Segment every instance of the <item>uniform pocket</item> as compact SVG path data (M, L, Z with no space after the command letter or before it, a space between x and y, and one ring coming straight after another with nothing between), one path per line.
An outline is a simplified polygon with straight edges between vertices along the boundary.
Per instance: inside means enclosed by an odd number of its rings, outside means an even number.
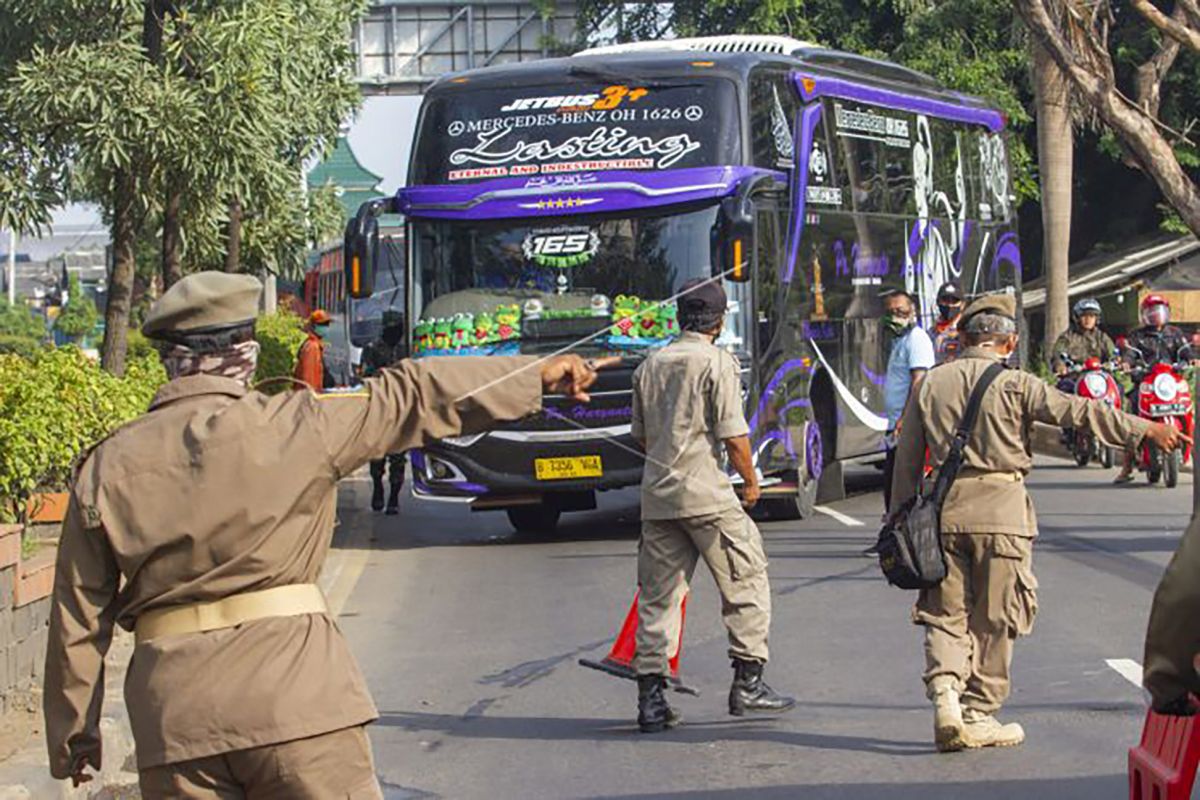
M1038 585L1037 580L1032 570L1032 554L1033 540L1023 537L996 534L994 541L994 552L997 557L1011 561L1011 568L1014 573L1013 588L1009 595L1007 605L1007 621L1014 635L1019 637L1028 635L1032 632L1038 609L1037 591Z
M723 515L715 522L720 526L720 542L728 563L730 575L735 582L754 577L765 571L767 567L767 561L763 547L761 535L751 519L744 513L739 511L733 514Z

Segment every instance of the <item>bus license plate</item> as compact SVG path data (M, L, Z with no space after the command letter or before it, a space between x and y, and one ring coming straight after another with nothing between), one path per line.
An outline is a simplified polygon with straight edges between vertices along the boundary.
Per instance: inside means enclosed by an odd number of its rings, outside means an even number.
M577 478L600 477L603 473L600 455L591 455L590 456L543 458L534 459L536 480L553 480Z

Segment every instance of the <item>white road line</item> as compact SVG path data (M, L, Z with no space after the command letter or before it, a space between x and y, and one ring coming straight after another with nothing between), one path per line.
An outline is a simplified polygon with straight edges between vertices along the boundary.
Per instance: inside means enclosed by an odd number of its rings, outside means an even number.
M864 523L861 521L829 507L818 505L813 510L830 517L849 527L863 527Z
M1105 663L1124 678L1140 689L1143 684L1143 667L1137 662L1131 659L1106 659Z

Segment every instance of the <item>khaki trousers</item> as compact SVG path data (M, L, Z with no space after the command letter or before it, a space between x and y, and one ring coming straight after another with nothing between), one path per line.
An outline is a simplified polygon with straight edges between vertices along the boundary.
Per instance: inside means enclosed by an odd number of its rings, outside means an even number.
M170 799L193 800L324 800L334 798L353 800L382 800L382 794L375 775L370 746L363 725L312 737L149 768L140 771L139 784L142 796L148 800Z
M939 686L949 685L961 694L964 706L986 713L994 713L1009 696L1011 659L1015 638L1031 633L1037 611L1036 582L1031 566L1033 539L1004 534L942 534L948 574L937 588L922 590L913 611L913 622L925 627L926 670L924 677L930 699Z
M702 557L713 575L721 596L723 620L728 632L730 657L767 662L771 599L761 535L754 524L740 507L718 513L677 519L644 520L639 544L638 573L640 590L637 647L633 668L640 674L669 675L669 657L674 654L681 623L679 606L687 590L698 560Z

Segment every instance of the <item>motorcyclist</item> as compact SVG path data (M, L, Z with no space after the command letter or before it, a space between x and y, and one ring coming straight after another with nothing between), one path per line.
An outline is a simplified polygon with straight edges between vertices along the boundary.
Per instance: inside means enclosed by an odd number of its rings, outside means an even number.
M1107 360L1115 354L1117 349L1112 339L1100 329L1099 324L1102 318L1101 306L1097 300L1089 297L1081 299L1075 303L1072 309L1072 324L1069 330L1058 337L1054 344L1051 361L1055 372L1060 378L1068 374L1070 368L1063 358L1064 354L1077 365L1081 365L1089 358L1097 358L1102 361ZM1060 389L1074 394L1074 387L1064 388L1060 385Z
M938 318L935 324L933 339L936 363L940 364L954 359L958 351L958 324L964 308L963 295L957 283L950 281L940 287L937 296Z
M1180 329L1170 324L1170 303L1162 295L1150 294L1143 299L1140 306L1140 317L1142 325L1128 335L1122 354L1125 368L1131 371L1136 368L1145 369L1157 363L1173 364L1180 360L1190 360L1193 366L1197 365L1186 337ZM1136 452L1126 451L1122 468L1114 483L1125 483L1131 481ZM1135 376L1133 388L1129 397L1129 409L1136 410L1138 381Z

